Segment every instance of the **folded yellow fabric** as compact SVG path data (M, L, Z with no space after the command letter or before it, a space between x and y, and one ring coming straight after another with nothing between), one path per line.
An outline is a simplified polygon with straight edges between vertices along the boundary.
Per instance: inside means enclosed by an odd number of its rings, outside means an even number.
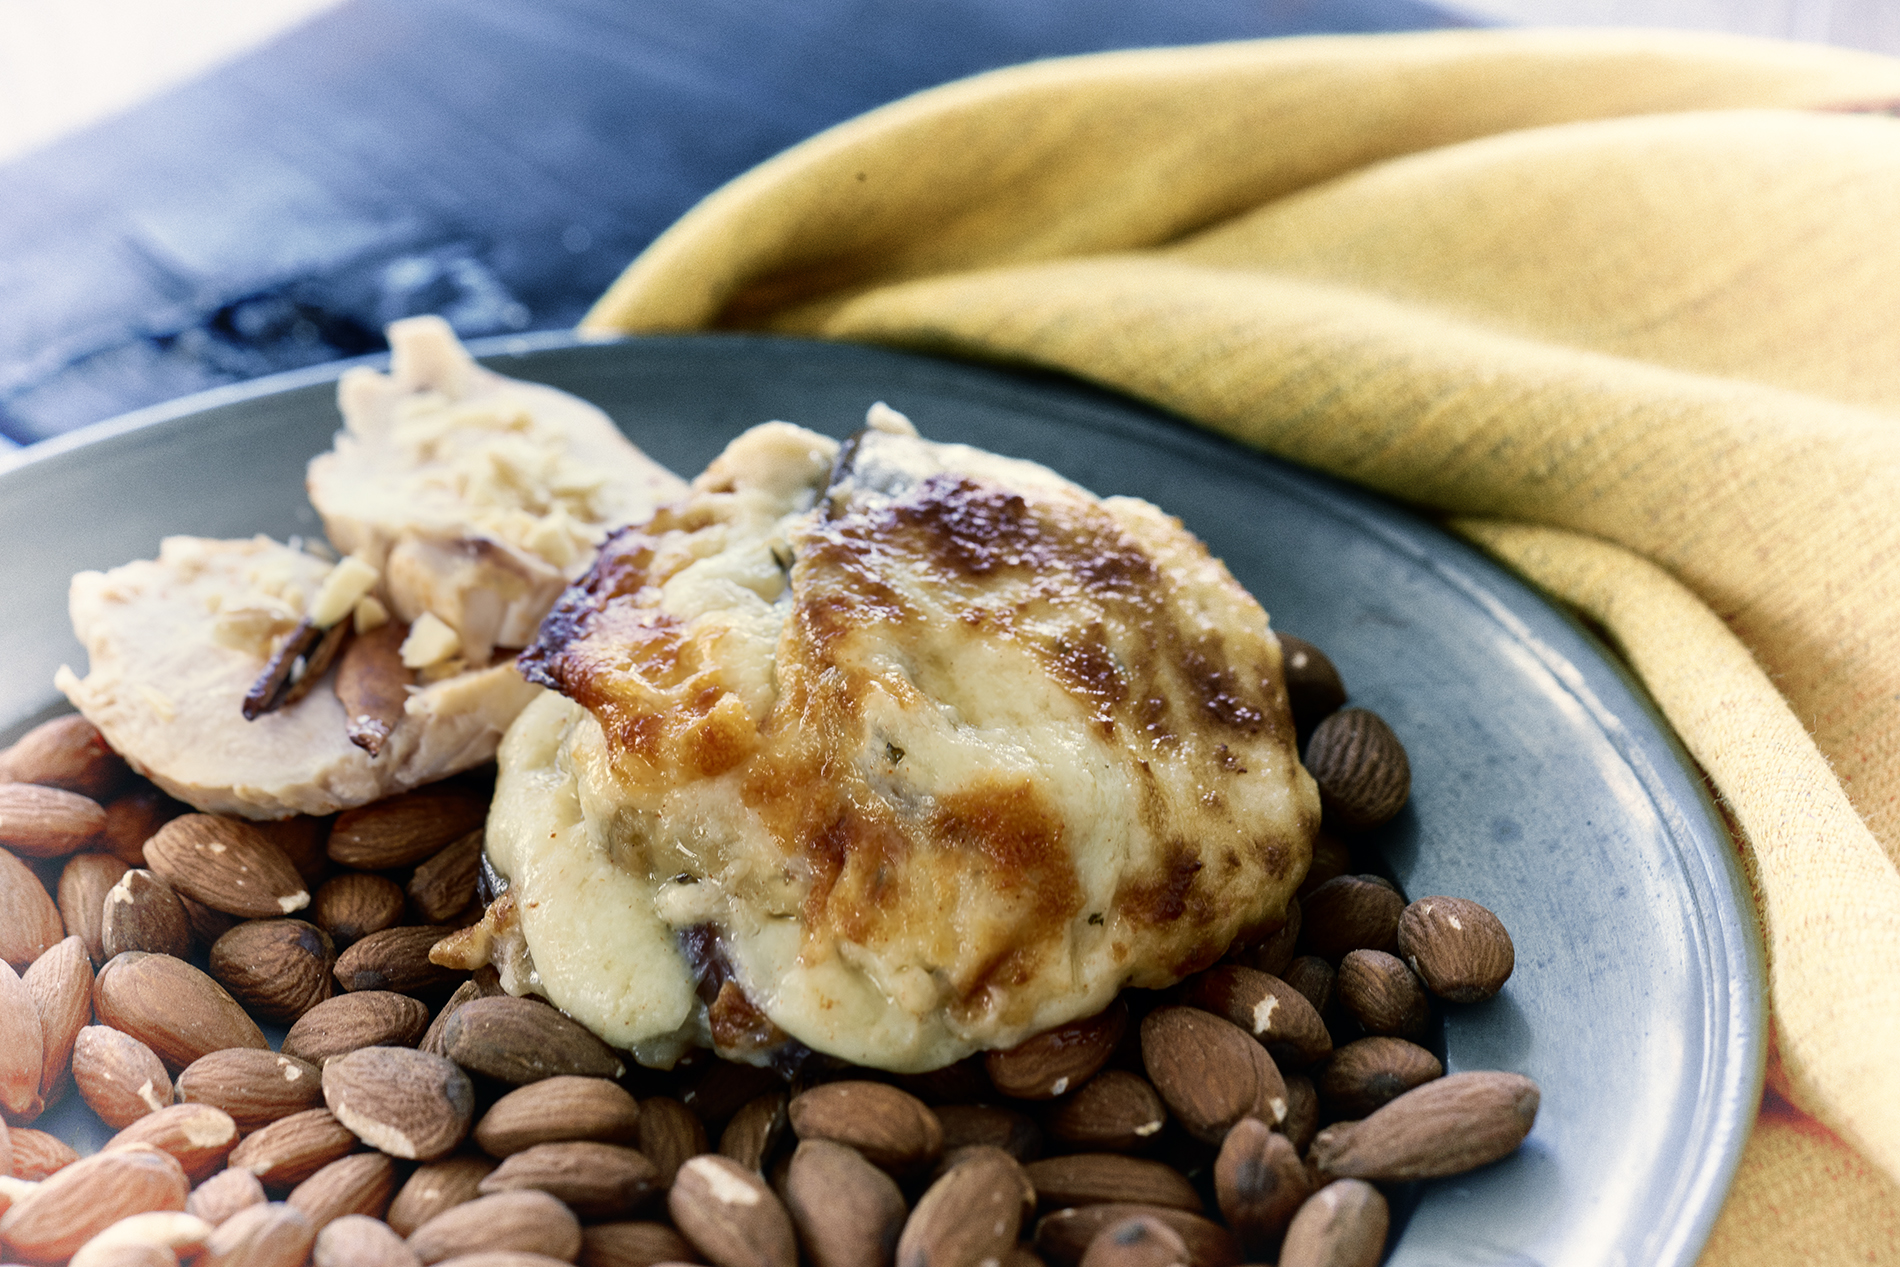
M1724 799L1758 889L1779 1055L1771 1086L1797 1108L1764 1114L1706 1257L1711 1262L1900 1262L1900 917L1900 143L1900 120L1854 108L1900 98L1900 60L1726 37L1486 31L1305 39L1097 56L1014 68L919 95L841 126L756 169L706 200L637 259L584 323L601 332L754 327L1054 366L1149 400L1223 433L1451 515L1457 528L1608 629Z

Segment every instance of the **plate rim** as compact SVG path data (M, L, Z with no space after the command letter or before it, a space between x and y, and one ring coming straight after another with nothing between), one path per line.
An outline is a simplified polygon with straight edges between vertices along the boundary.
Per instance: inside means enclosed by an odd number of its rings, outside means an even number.
M875 361L960 376L971 392L1018 405L1023 392L1036 393L1088 426L1107 426L1195 457L1210 443L1250 460L1254 470L1317 511L1341 517L1456 590L1527 651L1570 695L1637 780L1662 823L1688 890L1704 954L1702 992L1709 998L1694 1136L1705 1145L1697 1164L1680 1169L1665 1207L1676 1214L1651 1240L1652 1262L1691 1264L1707 1241L1736 1174L1762 1098L1769 1022L1765 962L1750 885L1702 774L1642 683L1616 653L1563 603L1431 520L1428 512L1233 439L1143 401L1073 376L1032 366L955 358L876 345L743 333L689 333L625 336L546 331L468 340L469 351L484 363L579 350L717 344L773 354ZM134 438L211 411L333 383L352 366L387 366L387 351L220 386L103 420L0 456L0 488L45 464L81 460L88 450ZM1593 675L1617 681L1641 711L1650 731L1641 735L1601 699ZM1596 658L1581 666L1534 628L1551 619L1569 630ZM1701 803L1686 806L1664 782L1664 762L1684 777ZM1698 810L1713 838L1706 850L1688 815Z

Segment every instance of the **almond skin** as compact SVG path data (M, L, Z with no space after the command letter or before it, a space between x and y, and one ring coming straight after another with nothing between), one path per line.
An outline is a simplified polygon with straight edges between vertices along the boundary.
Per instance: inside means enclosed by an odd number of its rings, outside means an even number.
M1167 1109L1152 1085L1139 1075L1125 1070L1112 1069L1103 1071L1051 1111L1044 1121L1050 1136L1077 1150L1137 1152L1154 1144L1168 1119Z
M193 1189L187 1200L186 1211L203 1219L215 1228L239 1210L252 1205L264 1204L268 1199L260 1181L248 1170L238 1168L217 1172Z
M943 1128L933 1112L914 1096L886 1084L848 1080L816 1086L791 1099L788 1112L793 1130L800 1139L828 1139L854 1147L872 1163L894 1173L905 1174L927 1167L942 1153Z
M232 1117L213 1106L198 1104L173 1104L133 1121L105 1144L103 1151L149 1146L169 1154L177 1160L187 1177L195 1183L220 1168L238 1141L238 1132Z
M479 1185L498 1165L493 1159L464 1152L416 1167L397 1193L386 1216L391 1227L405 1237L441 1212L480 1196Z
M1321 1189L1301 1206L1288 1229L1279 1260L1280 1267L1376 1267L1382 1257L1389 1224L1389 1211L1385 1197L1369 1184L1346 1178Z
M478 1187L484 1195L531 1188L545 1191L565 1202L581 1217L591 1219L622 1217L643 1205L658 1189L658 1174L652 1163L635 1149L591 1141L567 1141L537 1145L507 1158Z
M1433 994L1453 1002L1466 1003L1482 1001L1496 995L1514 971L1514 945L1498 916L1474 901L1449 897L1426 897L1411 903L1400 916L1397 932L1399 954Z
M559 1075L614 1078L625 1072L621 1060L597 1037L547 1004L528 998L503 995L472 1000L457 1009L442 1031L443 1052L457 1064L502 1082L519 1085Z
M40 1100L55 1105L72 1085L72 1044L93 1018L93 962L85 953L85 941L70 936L33 961L22 979L32 997L32 1008L40 1013Z
M658 1187L671 1188L679 1168L687 1159L710 1151L705 1125L687 1106L677 1099L662 1096L642 1099L636 1147L656 1167Z
M333 971L337 983L344 991L385 990L401 993L416 993L457 982L460 972L434 964L428 956L432 947L452 930L443 926L395 926L361 937L338 956Z
M1075 1267L1097 1235L1129 1218L1144 1215L1155 1218L1176 1233L1187 1247L1189 1267L1234 1267L1242 1261L1237 1241L1227 1229L1199 1214L1166 1207L1113 1203L1059 1210L1039 1219L1034 1230L1033 1247L1043 1260L1054 1267Z
M312 1007L330 997L332 990L331 966L336 953L329 937L313 924L288 918L244 921L219 938L208 952L209 973L258 1018L281 1023L294 1022Z
M1305 996L1279 977L1240 965L1222 964L1192 978L1185 992L1186 1002L1223 1017L1248 1032L1279 1058L1302 1066L1322 1060L1332 1052L1333 1043L1324 1021Z
M468 1134L475 1095L467 1074L448 1059L408 1047L369 1047L329 1059L321 1072L324 1100L334 1116L367 1143L391 1155L411 1160L434 1160L453 1150Z
M414 1046L429 1023L428 1006L415 998L386 991L361 991L334 996L312 1007L292 1025L281 1046L283 1052L320 1067L333 1057L368 1046Z
M289 1190L334 1160L353 1151L359 1145L356 1135L343 1125L324 1107L289 1115L244 1138L230 1153L228 1166L250 1170L268 1190Z
M69 933L81 937L94 968L102 964L111 956L105 954L103 940L105 902L107 895L129 869L125 861L108 853L83 852L72 855L63 866L57 886L57 903L59 915Z
M146 863L178 892L214 910L247 919L281 917L308 906L309 895L301 877L284 850L250 823L222 816L193 813L169 821L145 843Z
M1109 1153L1081 1153L1031 1162L1023 1167L1044 1209L1117 1202L1159 1205L1199 1212L1204 1208L1200 1195L1180 1171L1164 1163ZM1250 1119L1243 1119L1241 1124L1262 1125Z
M934 1109L943 1131L945 1156L963 1147L982 1145L1000 1147L1021 1162L1041 1156L1044 1134L1031 1117L1014 1109L988 1104L938 1104Z
M1012 1098L1038 1100L1053 1099L1084 1083L1103 1067L1126 1031L1128 1016L1126 1004L1119 1000L1097 1015L1069 1022L1034 1036L1010 1050L988 1052L985 1058L985 1068L997 1091Z
M677 1227L713 1267L795 1267L797 1260L796 1240L790 1216L776 1194L757 1175L725 1157L704 1155L692 1158L681 1167L668 1197L668 1209Z
M13 1123L24 1124L36 1118L44 1106L40 1093L45 1045L40 1013L30 990L22 978L8 965L0 964L0 1108Z
M1251 1118L1237 1124L1224 1141L1214 1167L1214 1186L1220 1212L1252 1261L1269 1261L1277 1254L1283 1234L1295 1213L1313 1189L1297 1148L1289 1139Z
M192 1267L301 1267L307 1261L315 1242L317 1230L302 1212L282 1202L271 1202L240 1209L215 1228L207 1243L206 1251Z
M0 751L0 781L44 785L76 793L100 801L111 795L130 774L127 764L109 746L100 731L82 716L71 714L49 720L24 733L10 748Z
M1341 960L1334 987L1340 1003L1371 1034L1418 1038L1424 1034L1430 1018L1430 1003L1423 987L1411 969L1396 956L1375 950L1353 950Z
M395 1187L395 1163L387 1156L377 1152L364 1152L347 1155L330 1163L296 1186L286 1198L287 1204L301 1211L320 1232L334 1220L347 1215L381 1216L388 1206Z
M782 1195L802 1245L816 1267L883 1267L891 1261L908 1213L904 1197L895 1180L863 1158L855 1149L823 1139L801 1141L789 1162Z
M142 1040L172 1071L180 1070L205 1054L231 1047L267 1048L268 1044L254 1020L212 978L179 958L129 951L112 959L100 971L94 984L94 1010L101 1022Z
M1082 1267L1185 1267L1188 1261L1186 1242L1170 1227L1150 1215L1136 1215L1104 1229L1091 1241L1081 1260Z
M39 878L9 851L0 848L0 960L21 972L66 935L57 907Z
M395 1231L379 1219L359 1214L345 1214L330 1222L319 1233L312 1254L312 1267L420 1267L420 1260Z
M896 1249L896 1267L955 1267L1000 1258L1018 1240L1026 1205L1033 1205L1034 1191L1020 1164L999 1149L980 1146L971 1149L921 1196L901 1232Z
M751 1170L762 1172L788 1127L788 1094L780 1090L756 1097L741 1107L728 1123L720 1138L718 1152Z
M311 910L311 921L331 935L336 945L343 948L372 933L396 926L403 916L406 901L403 889L387 877L359 872L346 872L324 882L316 891Z
M67 1259L97 1233L126 1217L150 1211L183 1210L190 1184L176 1160L159 1150L143 1147L100 1153L67 1166L40 1183L31 1193L15 1201L0 1218L0 1237L13 1253L30 1260L46 1262Z
M1304 764L1318 786L1326 822L1350 830L1364 830L1379 826L1396 816L1409 798L1410 768L1405 749L1390 727L1376 714L1361 708L1345 708L1327 717L1316 726L1305 748Z
M588 1139L612 1143L635 1144L639 1137L640 1106L632 1095L610 1079L561 1075L520 1087L499 1098L476 1125L473 1140L488 1154L502 1159L537 1144L572 1139Z
M1320 1095L1338 1116L1353 1118L1364 1117L1401 1094L1443 1076L1443 1066L1431 1052L1410 1041L1393 1037L1375 1036L1354 1041L1339 1049L1321 1072L1317 1083Z
M117 1131L173 1102L173 1088L163 1063L151 1049L134 1037L107 1026L85 1026L76 1035L71 1061L73 1075L81 1097L106 1124Z
M0 783L0 844L17 855L38 858L63 857L88 846L103 833L106 825L105 809L95 800L76 793L29 783Z
M332 827L327 846L328 857L337 865L364 871L382 871L415 865L481 826L487 817L487 800L469 791L449 788L433 788L396 795L339 815Z
M430 858L418 865L406 889L411 907L423 921L431 923L443 922L465 909L474 899L481 860L484 831L477 829L452 842Z
M1197 1139L1216 1144L1238 1120L1261 1111L1262 1103L1276 1088L1284 1109L1284 1087L1262 1087L1262 1074L1272 1063L1258 1064L1267 1054L1253 1038L1229 1021L1193 1007L1163 1007L1145 1017L1140 1028L1143 1061L1151 1081L1176 1119Z
M1322 1176L1400 1182L1456 1174L1496 1160L1515 1150L1533 1126L1541 1097L1536 1082L1522 1075L1497 1070L1448 1075L1401 1095L1361 1121L1341 1123L1318 1133L1309 1157Z
M78 1153L62 1139L45 1131L24 1127L16 1127L9 1130L12 1153L12 1174L14 1178L31 1181L41 1180L79 1159Z
M175 1088L181 1102L211 1105L230 1115L241 1134L249 1134L289 1115L322 1105L320 1070L313 1064L264 1049L231 1048L201 1056L178 1075Z
M107 823L100 841L101 849L133 867L146 867L143 848L146 841L168 820L189 811L189 807L149 785L137 784L106 803Z
M661 1222L629 1221L588 1225L582 1232L583 1242L578 1261L584 1267L650 1267L664 1263L691 1263L696 1252L677 1231ZM838 1265L821 1263L818 1267L838 1267Z
M573 1212L559 1200L543 1191L527 1189L486 1196L449 1208L415 1229L407 1243L423 1264L431 1264L460 1255L487 1250L518 1250L571 1261L580 1253L583 1232Z
M141 951L184 958L190 954L193 932L185 908L172 888L151 871L135 867L123 873L105 898L101 921L101 946L108 959L128 951Z
M1396 949L1397 925L1406 901L1394 889L1373 877L1342 875L1320 886L1305 899L1302 943L1310 952L1335 963L1354 949L1374 949L1390 952Z

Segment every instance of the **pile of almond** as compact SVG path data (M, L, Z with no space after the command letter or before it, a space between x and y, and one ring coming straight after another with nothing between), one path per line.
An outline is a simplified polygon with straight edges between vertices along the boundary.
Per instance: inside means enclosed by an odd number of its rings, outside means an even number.
M1493 996L1513 970L1511 939L1489 910L1459 898L1404 899L1386 879L1354 871L1371 832L1402 809L1410 786L1404 750L1377 715L1344 705L1336 672L1315 649L1286 638L1289 688L1329 828L1285 926L1166 992L1128 991L1106 1012L929 1075L895 1076L811 1056L792 1078L703 1054L666 1073L642 1069L544 1002L502 994L489 969L470 975L433 964L431 947L475 919L486 786L466 776L330 818L259 824L190 812L134 776L82 718L47 722L0 755L0 1252L5 1264L379 1267L384 1264L784 1267L1203 1267L1377 1264L1390 1216L1380 1185L1451 1174L1503 1158L1529 1133L1539 1102L1534 1082L1502 1071L1446 1074L1427 1044L1439 1000L1465 1004ZM90 1158L30 1123L75 1093L118 1135Z

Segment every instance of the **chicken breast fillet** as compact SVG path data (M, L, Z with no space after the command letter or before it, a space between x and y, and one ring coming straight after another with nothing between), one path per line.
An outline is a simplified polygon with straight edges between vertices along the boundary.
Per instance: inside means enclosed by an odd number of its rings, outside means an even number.
M858 1063L906 1072L934 1068L1104 1008L1124 985L1162 987L1217 960L1237 937L1277 922L1306 870L1320 803L1297 755L1276 640L1260 607L1177 521L1135 498L1098 498L1040 466L919 439L903 418L878 406L870 429L846 445L780 422L746 432L699 477L687 497L609 540L588 576L564 596L521 661L526 677L554 688L527 709L504 740L487 856L511 888L464 944L501 966L510 989L537 991L643 1061L665 1064L693 1043L762 1062L791 1041Z

